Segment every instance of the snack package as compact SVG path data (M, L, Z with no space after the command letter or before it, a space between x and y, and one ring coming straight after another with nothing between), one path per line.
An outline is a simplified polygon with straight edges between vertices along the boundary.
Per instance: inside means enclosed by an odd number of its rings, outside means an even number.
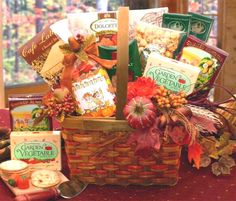
M50 28L50 26L48 26L40 32L18 50L18 52L27 63L32 66L32 68L50 85L52 85L58 83L59 77L61 73L63 67L62 63L63 55L59 49L59 45L63 44L63 43Z
M142 75L141 69L141 65L139 53L137 44L137 40L131 40L129 44L129 81L133 81L134 80ZM98 47L99 51L99 54L100 58L105 59L111 60L112 59L116 59L117 53L117 47L115 46L100 46ZM108 69L107 71L109 76L111 80L112 80L116 79L112 76L115 76L116 72L116 68L115 65L112 69ZM115 86L115 82L111 82L113 83L113 86Z
M175 52L177 49L181 40L181 39L185 33L183 32L178 31L164 28L145 23L139 23L137 27L136 25L135 38L137 39L138 43L139 50L140 52L145 48L149 48L149 46L156 47L160 54L167 57L172 58L174 57Z
M185 14L169 13L165 13L163 14L162 27L171 29L179 31L183 31L189 34L190 29L191 15Z
M42 102L42 96L37 94L33 95L25 95L21 94L23 95L11 95L8 100L9 102L9 106L11 121L11 129L14 131L47 131L52 129L52 125L51 118L47 117L46 117L37 125L33 126L33 123L36 118L41 115L42 109L41 110Z
M160 55L161 54L155 53L151 53L148 59L146 67L144 72L144 76L149 77L156 81L157 84L161 86L165 86L168 90L170 90L174 92L184 91L187 95L193 92L195 84L199 75L200 71L201 70L197 67L177 61Z
M80 32L81 35L85 35L91 33L95 33L98 38L98 41L105 40L107 39L112 41L117 33L118 26L117 17L117 12L104 12L102 13L92 12L90 13L76 13L68 14L68 20L69 28L72 32L73 36ZM162 14L168 12L168 7L163 8L157 8L141 10L130 10L129 14L130 34L133 35L133 29L140 21L145 22L159 26L161 26L162 22Z
M163 16L162 27L184 32L187 33L183 35L180 42L179 43L177 50L176 50L173 58L176 58L177 54L178 55L182 48L183 44L184 43L186 39L189 34L191 28L190 24L191 20L191 15L186 14L170 13L164 13Z
M98 69L90 72L86 74L81 75L78 80L73 83L72 86L73 93L75 98L78 103L78 113L84 116L93 117L108 117L113 115L115 111L115 107L114 98L115 96L113 87L106 71L106 70L105 70L101 68Z
M202 15L200 14L189 12L189 13L191 16L191 26L190 35L193 35L203 41L206 41L206 43L208 39L213 25L214 20L211 17Z
M117 33L117 13L115 12L110 12L102 13L92 12L90 13L76 13L68 14L67 19L68 17L68 27L72 34L73 35L81 34L81 35L85 36L89 34L95 34L97 37L98 41L104 40L108 40L112 42L113 37L115 37Z
M223 65L228 55L228 53L216 47L211 46L207 44L193 36L188 36L188 37L183 46L182 52L181 53L178 57L177 59L182 62L185 63L193 65L198 67L201 71L199 76L195 87L197 88L205 84L210 81L210 83L214 83L219 73L219 72Z
M43 131L35 132L25 131L20 132L12 132L10 136L11 150L11 160L20 160L25 162L29 164L31 169L42 169L42 168L54 170L61 170L61 138L60 131Z
M147 64L147 62L148 58L151 53L159 53L159 52L158 48L154 45L149 45L148 47L143 49L140 54L140 58L142 69L142 73L143 73Z

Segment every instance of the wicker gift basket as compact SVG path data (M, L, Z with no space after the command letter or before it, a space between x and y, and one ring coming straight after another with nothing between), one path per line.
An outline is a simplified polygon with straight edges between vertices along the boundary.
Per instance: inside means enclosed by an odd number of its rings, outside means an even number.
M72 177L77 176L82 182L101 185L108 184L128 185L132 184L143 185L175 185L178 180L178 172L180 163L181 147L185 145L188 152L188 160L197 168L211 166L212 173L218 176L230 174L231 168L236 165L234 160L231 156L235 151L235 107L236 97L228 90L221 86L217 86L214 82L228 56L227 52L207 44L203 41L191 35L185 37L184 33L146 23L141 20L140 24L132 21L136 14L129 11L128 7L121 7L118 11L118 35L110 30L103 37L104 31L96 32L96 36L78 27L77 22L84 18L80 16L68 18L68 24L63 20L47 27L18 50L23 57L45 80L52 88L43 98L42 113L34 120L34 125L38 124L44 117L49 116L55 117L61 124L70 173ZM231 99L215 102L210 100L208 96L211 88L219 87L223 89L230 95ZM192 49L199 53L205 52L207 56L199 60L199 54L192 55ZM140 58L146 62L142 77ZM45 50L41 39L47 34L45 43L49 48ZM35 54L31 50L32 44L37 44ZM195 57L200 61L195 65ZM132 39L133 32L137 35ZM64 34L64 28L68 31ZM99 35L99 41L95 37ZM180 43L184 38L184 44ZM27 56L24 51L28 50ZM179 48L175 49L178 43ZM199 20L203 19L199 15Z
M178 172L180 161L181 147L170 140L163 143L159 152L154 152L152 156L145 158L135 155L135 145L131 144L127 144L127 138L132 130L123 116L123 109L126 103L128 75L128 26L129 10L125 7L119 8L118 23L118 31L117 62L117 91L116 118L95 118L73 117L66 117L62 123L62 135L65 142L65 148L68 160L68 164L71 176L77 175L81 181L88 183L102 185L107 184L130 185L128 184L149 185L175 185L178 180Z

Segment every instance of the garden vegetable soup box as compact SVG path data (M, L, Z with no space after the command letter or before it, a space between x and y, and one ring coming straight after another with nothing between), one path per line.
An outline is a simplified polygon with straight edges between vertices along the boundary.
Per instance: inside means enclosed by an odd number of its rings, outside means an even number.
M36 132L26 131L21 132L12 132L10 136L11 146L11 160L20 160L24 161L28 163L32 169L42 169L61 170L61 137L59 131L44 131Z

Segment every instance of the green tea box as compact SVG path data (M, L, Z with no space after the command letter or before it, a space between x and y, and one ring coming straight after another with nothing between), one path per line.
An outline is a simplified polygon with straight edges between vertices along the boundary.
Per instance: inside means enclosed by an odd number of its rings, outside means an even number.
M164 13L163 16L162 27L171 29L179 31L183 31L187 33L188 34L190 30L191 15L186 14L168 13Z
M155 80L158 85L166 87L169 90L175 92L184 91L187 95L193 92L194 88L196 82L200 72L200 68L187 64L183 63L173 59L162 56L159 54L154 52L150 54L149 59L148 57L146 68L145 66L144 76L149 77L150 77L154 80Z
M135 80L142 75L141 67L141 63L138 49L137 40L133 39L135 40L131 40L129 44L129 81L133 81ZM117 59L117 46L98 46L99 53L99 57L103 59L109 59L107 60ZM112 81L114 79L113 76L115 76L116 72L116 66L113 66L113 68L107 70L109 77Z
M189 13L191 16L191 25L190 35L192 35L198 38L203 41L207 41L210 35L210 34L214 21L215 20L210 17L199 14L190 12Z
M20 160L25 162L29 164L32 169L44 169L57 170L61 170L61 138L60 131L40 131L36 132L26 131L19 132L13 132L10 134L11 152L11 160Z

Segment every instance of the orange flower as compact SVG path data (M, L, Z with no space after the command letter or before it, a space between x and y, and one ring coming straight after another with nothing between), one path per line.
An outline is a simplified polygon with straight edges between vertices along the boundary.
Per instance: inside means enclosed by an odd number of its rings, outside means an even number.
M157 91L159 87L158 86L155 82L155 81L148 77L139 77L141 78L137 78L137 80L133 82L129 82L128 85L128 93L127 98L129 102L132 98L133 98L137 96L149 98L151 98L157 95Z

